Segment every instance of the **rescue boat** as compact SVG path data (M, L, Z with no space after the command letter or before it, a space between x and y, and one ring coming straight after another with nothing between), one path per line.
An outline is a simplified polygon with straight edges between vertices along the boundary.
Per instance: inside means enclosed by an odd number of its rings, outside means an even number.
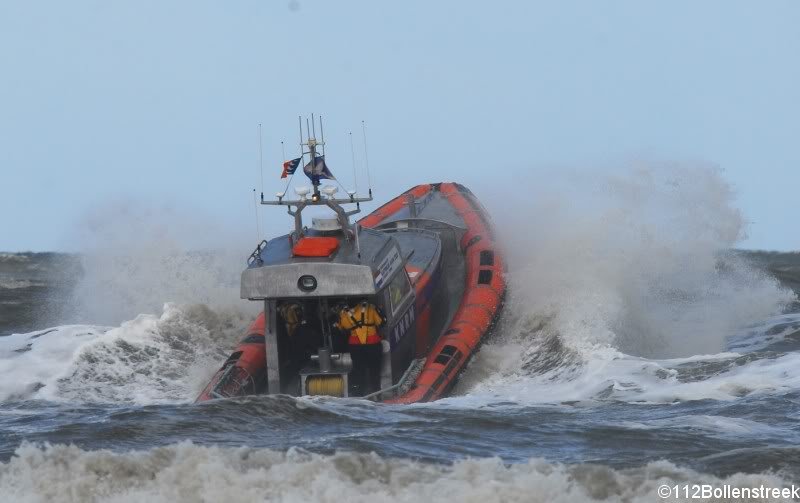
M360 211L360 203L372 200L372 194L361 199L352 192L339 199L334 186L321 186L320 170L328 170L317 150L324 142L310 136L300 146L307 148L313 188L297 188L298 199L285 200L285 193L261 204L287 207L294 220L294 231L261 243L251 255L241 278L241 298L263 303L263 309L247 330L243 339L200 394L196 401L256 394L320 395L361 398L399 404L431 401L446 396L501 314L506 288L504 262L493 233L489 214L469 189L457 183L430 183L413 187L353 224L349 218ZM381 340L379 381L369 394L352 383L353 364L346 338L335 327L337 309L360 302L368 302L378 308L385 322L378 330ZM310 228L303 225L303 211L314 206L330 208L332 218L314 218ZM355 210L345 211L345 205L355 205Z

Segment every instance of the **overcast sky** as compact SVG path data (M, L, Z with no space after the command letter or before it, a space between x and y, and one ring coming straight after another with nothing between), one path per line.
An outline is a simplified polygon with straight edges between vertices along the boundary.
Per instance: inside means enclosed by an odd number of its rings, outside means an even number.
M371 166L382 200L423 181L461 180L478 190L488 182L516 187L535 182L538 168L549 166L605 166L633 158L716 163L737 192L737 204L751 223L745 248L800 249L798 214L800 175L800 11L799 1L451 1L366 1L6 1L0 2L0 250L79 250L72 231L87 214L103 211L109 201L172 205L183 211L211 215L226 228L253 228L252 187L259 185L256 124L263 123L267 194L280 190L280 139L295 153L298 114L323 113L330 166L342 178L351 179L349 130L360 139L360 120L367 120ZM270 214L265 225L273 234L291 224L283 217Z

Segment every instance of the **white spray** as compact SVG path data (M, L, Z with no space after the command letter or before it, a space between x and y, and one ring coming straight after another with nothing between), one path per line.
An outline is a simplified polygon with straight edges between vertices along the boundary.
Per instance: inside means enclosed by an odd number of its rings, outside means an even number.
M733 192L715 167L701 165L640 164L603 174L571 171L565 174L536 176L523 201L504 195L503 206L489 209L504 216L497 227L510 261L509 280L511 291L499 340L484 347L462 383L461 389L541 396L545 401L558 395L581 397L632 387L641 392L643 376L658 382L669 376L669 371L643 358L668 358L723 352L726 339L741 327L779 312L794 295L729 251L744 237L744 220L733 204ZM551 385L555 382L571 383L573 394Z

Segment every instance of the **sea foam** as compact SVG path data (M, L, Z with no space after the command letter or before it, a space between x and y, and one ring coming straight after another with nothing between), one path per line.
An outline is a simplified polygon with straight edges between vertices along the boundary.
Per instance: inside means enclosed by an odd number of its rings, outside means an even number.
M660 485L695 484L730 485L736 487L784 487L791 483L775 474L737 474L722 478L698 473L664 461L651 463L637 468L619 469L587 464L569 465L555 464L534 458L525 463L506 465L497 458L460 460L451 465L428 464L410 460L386 458L373 454L339 453L328 455L313 454L294 449L284 452L263 449L208 447L182 443L148 450L115 453L107 450L86 451L74 446L49 446L22 445L8 463L0 464L0 492L7 500L22 503L57 502L219 502L238 503L268 501L295 502L452 502L565 502L588 501L648 503L658 500L657 489Z

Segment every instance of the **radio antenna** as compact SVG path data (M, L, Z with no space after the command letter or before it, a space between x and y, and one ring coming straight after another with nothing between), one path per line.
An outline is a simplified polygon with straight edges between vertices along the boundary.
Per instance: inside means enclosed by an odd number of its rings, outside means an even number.
M264 185L263 166L263 148L262 129L262 125L260 122L258 125L259 149L259 162L260 174L261 192L261 196L263 200Z
M282 158L281 162L287 161L285 151L284 141L281 141L281 146Z
M367 174L368 180L368 184L369 196L372 197L372 188L370 172L369 167L368 153L367 144L365 121L362 120L362 131L364 147L365 155L365 163Z
M313 137L316 138L316 130L315 132L316 126L316 122L313 112L311 115L311 119L312 127Z
M253 188L253 197L255 212L256 221L257 243L261 238L262 233L261 232L260 221L258 209L258 204L256 192L256 188ZM263 200L263 195L262 198Z
M305 166L304 156L303 141L302 120L301 116L298 116L299 129L300 137L300 142L299 142L301 154L301 166Z
M323 122L323 118L321 114L319 118L321 134L322 150L322 155L325 156L325 142L324 137Z
M354 148L354 143L353 141L352 132L349 132L349 136L351 149L352 164L354 180L354 190L357 195L358 189L356 171L356 166Z

